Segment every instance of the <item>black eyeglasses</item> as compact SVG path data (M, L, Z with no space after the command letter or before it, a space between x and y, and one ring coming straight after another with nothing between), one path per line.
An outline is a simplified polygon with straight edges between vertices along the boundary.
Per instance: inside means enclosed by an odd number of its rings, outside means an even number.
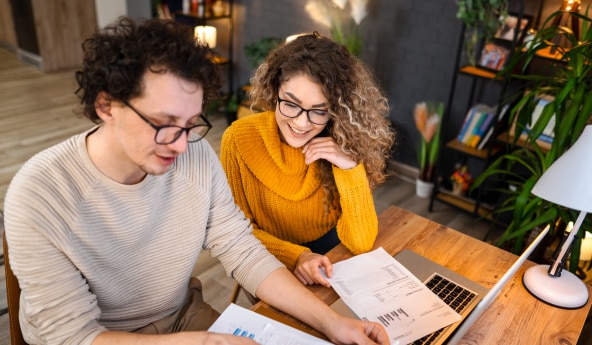
M156 130L154 139L157 144L164 145L173 143L181 137L182 133L185 132L187 136L187 140L189 143L196 142L202 139L212 127L208 120L201 114L198 116L206 123L202 124L198 124L188 127L183 127L171 125L160 126L156 126L137 110L127 102L123 100L123 103L139 116L144 121Z
M298 105L290 101L282 99L278 96L277 101L278 101L280 113L285 116L291 118L296 118L304 112L306 112L308 120L313 124L322 125L326 124L330 120L329 111L322 109L305 109Z

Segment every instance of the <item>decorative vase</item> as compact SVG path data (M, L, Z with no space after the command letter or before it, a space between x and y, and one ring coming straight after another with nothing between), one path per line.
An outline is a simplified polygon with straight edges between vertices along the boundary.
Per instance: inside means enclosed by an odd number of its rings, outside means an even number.
M224 14L225 9L224 2L221 0L216 0L212 5L211 9L213 16L217 17L225 15Z
M465 192L463 188L463 184L458 182L453 182L452 187L452 194L460 196L464 196Z
M416 195L421 198L429 198L432 193L434 187L434 183L432 182L427 182L417 178L416 181Z

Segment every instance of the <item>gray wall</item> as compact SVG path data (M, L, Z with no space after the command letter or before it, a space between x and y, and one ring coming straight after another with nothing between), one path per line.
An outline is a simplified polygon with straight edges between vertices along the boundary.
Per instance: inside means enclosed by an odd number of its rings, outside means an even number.
M417 167L416 150L419 140L412 114L414 105L418 102L428 100L447 102L453 74L455 57L459 42L462 25L456 14L458 8L454 0L370 0L369 15L363 22L365 38L362 59L373 69L391 104L390 118L398 132L398 144L393 157L398 161ZM252 71L244 52L244 46L263 37L285 37L291 34L316 30L328 36L328 30L310 19L304 8L307 0L280 1L276 0L235 0L235 38L234 42L235 76L235 85L247 84ZM470 103L469 96L471 78L460 76L457 82L456 96L452 106L452 116L443 129L444 140L452 139L457 133ZM526 0L525 13L537 16L541 2L537 0ZM558 9L562 0L546 0L544 15ZM495 104L496 96L495 89L484 85L483 96ZM515 4L510 10L518 10Z
M460 34L461 23L456 18L457 5L453 1L435 0L370 0L369 14L362 23L365 37L362 58L374 71L381 85L387 94L392 108L390 116L399 133L395 159L411 164L416 165L415 145L418 138L412 115L414 103L425 100L445 101L447 97L458 39ZM323 34L328 35L328 30L310 19L304 8L307 0L278 1L266 0L235 0L235 37L236 81L239 85L247 83L252 70L244 54L243 46L266 36L285 37L294 33L317 30Z

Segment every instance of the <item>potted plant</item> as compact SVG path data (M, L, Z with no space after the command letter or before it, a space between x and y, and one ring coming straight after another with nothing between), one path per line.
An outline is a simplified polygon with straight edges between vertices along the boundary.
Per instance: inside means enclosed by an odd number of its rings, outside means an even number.
M236 94L232 94L226 99L225 112L227 123L230 124L237 118L238 104L238 98Z
M361 23L367 16L368 12L367 8L368 0L308 0L305 6L305 9L313 20L318 23L329 28L332 39L341 44L347 47L350 53L360 58L362 51L363 39Z
M516 149L500 157L477 178L472 188L482 184L487 178L498 176L515 187L511 190L505 189L506 199L496 213L510 212L512 216L508 226L499 241L498 245L511 244L511 249L515 253L522 251L531 229L550 224L553 230L558 218L564 223L575 220L577 212L553 204L533 195L531 190L542 174L576 141L591 118L592 110L592 83L591 72L592 42L591 19L586 11L585 15L572 13L582 21L580 39L566 27L551 25L556 17L564 14L559 11L550 15L532 41L516 52L507 67L508 71L517 70L525 71L539 51L556 48L559 57L557 63L561 65L550 74L520 74L512 76L528 81L527 90L513 108L508 120L510 124L514 123L517 135L510 140L514 148L520 134L526 129L526 147ZM547 149L543 149L537 140L554 118L552 143ZM532 121L532 113L543 95L553 95L554 99L545 105L537 121ZM575 272L579 255L580 241L576 240L572 253L570 270ZM558 34L570 42L571 47L566 49L553 43ZM590 223L588 218L582 228L590 228ZM518 174L520 170L529 172L526 174Z
M437 160L439 150L441 126L444 104L442 103L422 102L415 105L414 116L417 129L421 135L418 153L419 173L416 181L417 195L421 197L429 197L433 189L434 182L435 164Z
M264 37L259 40L249 44L245 45L244 50L249 62L254 69L258 67L265 59L272 50L281 44L284 40L280 38L272 37Z
M458 7L457 18L461 19L465 26L465 53L470 64L474 66L476 63L476 52L477 46L481 40L485 40L486 43L490 43L498 29L500 28L502 21L499 19L507 16L507 0L457 0Z

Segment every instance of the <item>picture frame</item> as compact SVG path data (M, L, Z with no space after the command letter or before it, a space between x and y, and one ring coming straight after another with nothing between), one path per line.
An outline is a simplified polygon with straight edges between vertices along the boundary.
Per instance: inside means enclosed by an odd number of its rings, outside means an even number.
M510 47L505 44L500 44L496 42L492 42L490 43L485 43L482 50L478 60L477 65L482 68L496 72L502 70L506 65L510 57L511 53Z
M519 15L515 13L508 13L508 15L499 18L502 24L494 36L494 39L498 41L506 41L511 43L516 37L516 45L521 44L528 30L531 25L533 17L531 16L523 15L520 20L520 26L518 23ZM518 34L515 30L519 30Z
M511 55L511 51L517 47L523 41L532 22L533 17L524 15L521 17L517 14L509 12L506 16L500 17L501 27L499 28L491 42L484 42L477 64L481 68L495 72L502 70L506 65ZM513 41L516 37L516 42Z

